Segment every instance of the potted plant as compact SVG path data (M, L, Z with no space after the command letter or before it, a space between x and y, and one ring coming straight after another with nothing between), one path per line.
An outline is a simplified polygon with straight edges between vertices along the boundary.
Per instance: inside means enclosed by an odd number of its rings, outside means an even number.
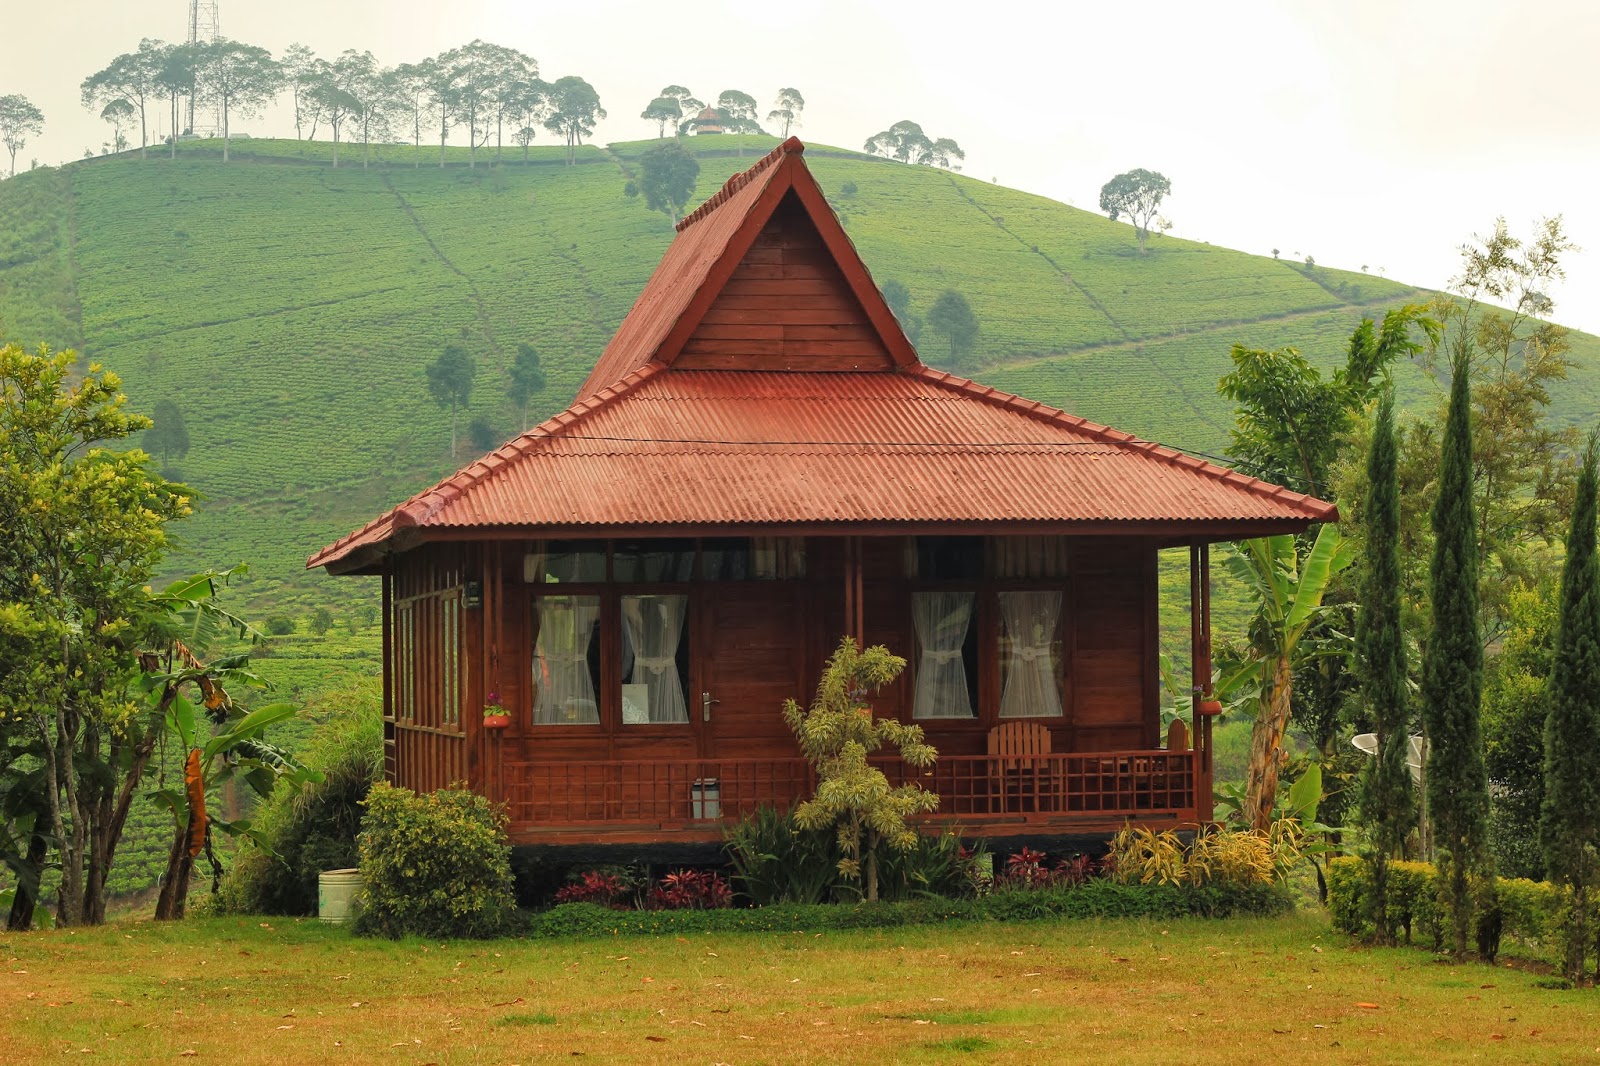
M505 729L511 724L511 716L501 703L497 693L489 693L483 712L483 724L486 729Z

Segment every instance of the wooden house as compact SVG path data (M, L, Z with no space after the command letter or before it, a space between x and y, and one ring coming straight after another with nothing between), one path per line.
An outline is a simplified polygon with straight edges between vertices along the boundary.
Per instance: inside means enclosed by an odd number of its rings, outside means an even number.
M420 791L462 782L508 804L514 843L681 856L720 840L725 820L806 796L814 781L779 713L785 698L809 699L826 658L843 635L886 645L911 663L900 680L874 698L875 711L922 724L940 759L916 779L942 797L929 826L953 823L991 839L1036 839L1110 832L1129 822L1169 828L1211 818L1208 545L1219 541L1300 530L1336 515L1331 505L922 364L790 139L680 222L676 238L570 408L314 555L307 564L333 573L382 575L385 762L389 779ZM1157 550L1189 548L1195 717L1163 730L1158 689ZM504 705L509 726L485 728L485 704Z

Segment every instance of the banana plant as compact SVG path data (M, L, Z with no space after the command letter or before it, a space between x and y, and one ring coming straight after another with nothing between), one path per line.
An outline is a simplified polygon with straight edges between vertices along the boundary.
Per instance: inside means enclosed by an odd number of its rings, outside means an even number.
M1295 668L1309 656L1344 653L1324 645L1314 648L1303 637L1323 612L1322 601L1335 575L1350 565L1354 557L1354 545L1341 539L1336 525L1323 525L1310 551L1300 560L1292 534L1241 541L1225 560L1228 572L1248 590L1257 608L1249 630L1249 654L1227 668L1218 690L1229 695L1254 691L1256 709L1243 814L1251 827L1265 831L1270 828L1277 791L1283 741L1291 713L1292 678Z

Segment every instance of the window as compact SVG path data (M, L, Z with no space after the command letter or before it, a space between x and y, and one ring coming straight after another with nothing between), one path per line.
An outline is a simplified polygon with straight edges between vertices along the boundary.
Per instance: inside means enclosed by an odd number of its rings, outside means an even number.
M540 550L526 554L524 558L524 581L532 584L605 582L607 574L606 545L604 541L556 541L540 545Z
M663 540L617 541L613 552L613 580L622 583L688 582L692 576L696 550L694 540Z
M783 580L804 578L806 572L805 539L800 537L759 537L755 538L710 538L702 541L702 577L712 581Z
M538 630L533 666L534 725L598 724L599 646L596 631L600 615L600 599L596 596L540 596L535 598Z
M682 595L625 595L620 598L623 638L622 725L685 723L689 721L683 678L687 673L687 642L682 639L689 597Z
M976 665L976 627L973 623L975 593L968 591L921 591L913 594L913 618L917 639L917 656L913 710L913 718L974 718L976 670L968 667Z
M1063 593L1056 591L998 592L1000 623L1000 674L1001 684L1000 717L1056 717L1062 714L1059 679L1060 645L1058 630Z
M907 576L927 580L976 581L984 578L985 538L962 536L918 536L908 543Z

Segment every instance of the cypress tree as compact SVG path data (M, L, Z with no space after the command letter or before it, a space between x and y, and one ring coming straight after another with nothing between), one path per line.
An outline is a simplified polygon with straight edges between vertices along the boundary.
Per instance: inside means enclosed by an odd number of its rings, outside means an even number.
M1448 901L1453 921L1453 945L1457 959L1465 956L1472 915L1472 876L1485 866L1488 805L1487 775L1480 726L1483 656L1479 625L1479 567L1474 503L1471 422L1470 365L1465 350L1453 357L1451 392L1443 438L1438 496L1431 516L1435 541L1431 569L1432 630L1423 661L1422 708L1428 743L1426 786L1440 882Z
M1388 862L1399 853L1416 817L1408 764L1409 712L1406 685L1407 668L1401 621L1399 530L1399 498L1393 394L1387 391L1382 397L1368 455L1364 519L1366 548L1356 635L1362 694L1375 725L1378 747L1375 759L1367 765L1362 794L1362 818L1371 831L1373 887L1373 919L1380 943L1392 943L1394 931L1387 919Z
M1600 842L1600 562L1596 556L1597 437L1591 434L1577 486L1572 525L1567 539L1555 657L1548 690L1545 735L1544 792L1540 830L1541 843L1551 878L1566 885L1572 895L1565 958L1566 977L1581 980L1589 938L1589 891L1596 874L1596 849Z

